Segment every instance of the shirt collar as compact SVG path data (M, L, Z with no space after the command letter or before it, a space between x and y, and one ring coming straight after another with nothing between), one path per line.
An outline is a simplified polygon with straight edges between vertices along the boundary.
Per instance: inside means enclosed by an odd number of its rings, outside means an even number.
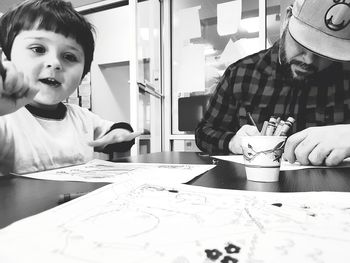
M279 41L277 41L268 51L268 53L265 53L263 60L265 62L260 65L261 69L264 72L269 75L274 75L274 72L276 72L280 66L279 63Z
M62 102L60 103L59 103L56 109L53 110L49 109L51 110L46 109L38 108L29 104L25 106L28 111L33 115L37 117L48 119L58 120L62 120L66 116L67 108Z

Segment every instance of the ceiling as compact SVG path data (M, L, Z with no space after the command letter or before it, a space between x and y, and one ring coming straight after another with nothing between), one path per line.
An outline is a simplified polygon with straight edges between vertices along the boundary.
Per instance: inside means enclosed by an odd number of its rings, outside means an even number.
M18 3L22 2L24 0L1 0L0 3L0 13L2 13L6 12L9 8ZM75 8L98 2L100 2L103 0L70 0L70 1L73 5Z

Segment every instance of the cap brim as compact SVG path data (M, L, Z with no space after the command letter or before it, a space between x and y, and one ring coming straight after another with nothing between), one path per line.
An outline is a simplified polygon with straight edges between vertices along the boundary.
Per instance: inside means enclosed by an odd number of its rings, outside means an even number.
M292 37L301 45L315 53L332 60L341 61L350 61L350 40L336 38L320 31L302 22L293 16L290 17L288 28L289 26L289 31Z

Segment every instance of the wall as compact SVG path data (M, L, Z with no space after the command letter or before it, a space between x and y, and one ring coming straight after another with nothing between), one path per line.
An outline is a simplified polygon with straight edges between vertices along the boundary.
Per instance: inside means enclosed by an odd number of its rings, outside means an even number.
M95 26L96 36L96 44L95 55L91 70L92 102L92 111L104 118L114 121L130 121L130 114L129 103L130 99L129 86L129 55L130 51L129 36L129 10L128 6L120 7L91 14L84 16Z

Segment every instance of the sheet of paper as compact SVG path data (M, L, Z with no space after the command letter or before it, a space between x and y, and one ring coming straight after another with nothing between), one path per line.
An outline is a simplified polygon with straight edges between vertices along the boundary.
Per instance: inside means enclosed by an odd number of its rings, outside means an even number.
M216 165L210 165L178 164L144 163L118 163L95 159L85 164L46 171L21 175L21 176L39 179L65 181L105 182L122 182L130 178L147 182L154 182L185 183L214 167Z
M243 38L233 42L231 38L230 38L225 47L225 48L220 56L220 60L219 61L220 63L225 65L226 67L242 58L247 56L260 50L261 50L260 44L258 38L250 38L252 39Z
M185 92L187 93L199 91L205 91L205 52L204 54L205 46L202 44L189 44L191 45L184 46L181 51L181 59L179 64L182 66L179 69L179 79L178 92Z
M238 27L239 27L242 14L242 1L240 0L236 0L234 1L230 1L225 3L217 4L217 31L220 36L222 36L234 34L238 32Z
M329 168L331 167L323 166L303 165L297 162L292 164L286 161L282 160L280 171L295 170L305 169L316 168ZM211 156L218 159L234 162L237 163L244 164L244 162L243 155L218 155L216 156ZM346 158L342 163L337 166L330 168L339 168L350 167L350 158Z
M227 262L258 262L262 263L299 262L333 262L342 263L349 262L348 251L350 244L350 193L322 192L296 193L271 193L213 189L187 185L155 184L145 184L126 181L108 185L82 197L32 217L19 221L0 231L0 262L100 263L107 262Z
M201 37L201 27L200 22L199 11L201 8L201 6L193 6L195 7L186 8L179 11L178 12L176 17L175 15L175 23L174 25L179 37L182 41L187 40L189 40L193 38L197 38Z

